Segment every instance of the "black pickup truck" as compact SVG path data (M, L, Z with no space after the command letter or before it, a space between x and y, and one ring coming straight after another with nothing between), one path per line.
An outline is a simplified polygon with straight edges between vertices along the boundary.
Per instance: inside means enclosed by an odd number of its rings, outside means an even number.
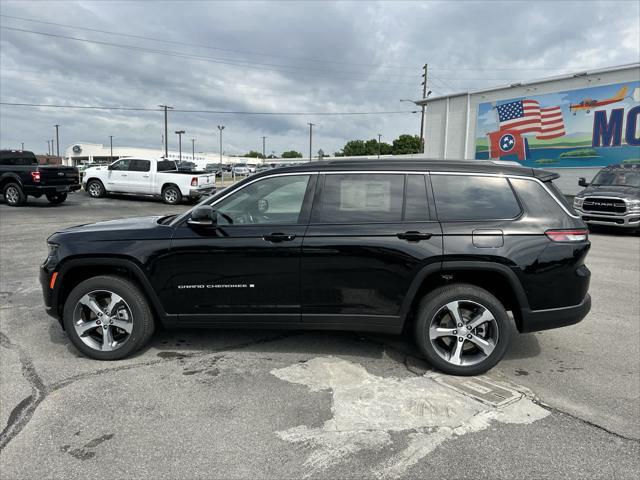
M16 150L0 150L0 191L4 197L6 204L10 206L19 206L25 203L28 195L38 198L44 195L53 204L59 204L66 200L68 192L72 192L81 189L78 169L75 167L59 165L39 165L37 158L33 152Z

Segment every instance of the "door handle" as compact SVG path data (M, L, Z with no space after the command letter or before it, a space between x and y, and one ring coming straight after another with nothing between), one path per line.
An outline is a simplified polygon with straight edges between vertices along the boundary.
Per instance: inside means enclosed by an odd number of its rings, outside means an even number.
M426 240L432 237L432 233L424 233L416 231L406 231L408 232L398 233L396 236L400 239L417 242L421 240Z
M143 178L149 178L149 175L143 175Z
M295 239L296 235L291 234L277 233L271 233L273 234L264 235L263 238L266 241L277 243L285 241L291 241Z
M126 174L121 174L122 178L123 177L129 176Z

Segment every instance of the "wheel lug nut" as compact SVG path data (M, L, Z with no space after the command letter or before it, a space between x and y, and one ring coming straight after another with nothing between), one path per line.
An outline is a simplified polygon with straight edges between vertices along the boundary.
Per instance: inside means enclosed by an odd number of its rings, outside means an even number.
M458 323L458 327L462 327L464 325L462 323Z
M458 332L456 331L458 330L454 330L453 333L455 335L457 335Z
M105 330L109 328L108 327L107 325L103 325L103 327Z
M101 323L100 319L99 321L98 319L96 322L97 325L100 325Z
M462 336L461 338L460 336L458 339L459 342L462 342L463 340Z
M471 326L467 325L467 329L470 330L471 330Z
M471 333L470 335L469 333L467 336L468 339L471 339L472 337Z

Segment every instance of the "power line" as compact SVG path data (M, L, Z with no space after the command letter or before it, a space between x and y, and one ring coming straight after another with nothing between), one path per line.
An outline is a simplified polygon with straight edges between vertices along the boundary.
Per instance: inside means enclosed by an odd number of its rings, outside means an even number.
M396 68L409 69L413 70L414 67L406 65L381 65L360 63L312 58L307 58L296 56L290 56L286 55L235 49L230 49L208 45L177 41L144 36L91 28L40 20L30 18L1 14L1 17L41 24L107 34L152 41L171 44L194 47L233 53L241 53L249 55L288 59L309 62L325 63L377 68Z
M313 70L319 73L313 73L313 76L329 76L338 75L344 78L358 79L370 82L379 83L412 84L409 82L401 82L389 80L370 80L368 76L354 76L359 72L351 71L339 71L329 72L325 69L302 68L286 65L244 61L244 63L236 62L222 58L210 57L182 52L149 48L133 45L116 43L69 36L5 26L0 26L1 29L50 37L114 47L187 59L191 59L232 66L274 71L281 73L281 70L294 70L294 72L287 72L292 74L297 70ZM395 75L396 76L411 77L407 75ZM395 76L393 74L386 74L384 75Z
M235 111L204 109L182 109L176 108L171 111L174 113L189 113L243 115L269 115L292 116L333 116L370 115L413 114L419 112L416 110L376 111L352 112L268 112L246 111ZM160 112L165 111L161 108L146 108L107 106L66 105L54 104L20 103L14 102L0 102L0 105L23 107L49 108L72 109L108 110L125 111L147 111Z

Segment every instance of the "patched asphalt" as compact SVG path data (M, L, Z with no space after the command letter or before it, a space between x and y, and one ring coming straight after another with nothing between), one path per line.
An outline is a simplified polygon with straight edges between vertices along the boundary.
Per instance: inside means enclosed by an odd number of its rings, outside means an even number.
M46 253L45 237L61 227L115 218L180 212L188 205L170 207L155 201L125 198L91 199L81 192L59 207L50 207L45 200L31 200L26 207L12 208L0 203L0 472L1 478L435 478L447 476L457 478L629 478L640 472L640 237L606 232L594 233L587 263L592 272L593 311L580 325L516 337L504 360L486 376L491 381L522 392L522 399L503 408L493 408L436 382L437 374L419 356L408 338L345 332L318 332L247 330L184 330L156 332L151 345L131 358L117 362L99 362L80 357L56 322L44 313L37 270Z

